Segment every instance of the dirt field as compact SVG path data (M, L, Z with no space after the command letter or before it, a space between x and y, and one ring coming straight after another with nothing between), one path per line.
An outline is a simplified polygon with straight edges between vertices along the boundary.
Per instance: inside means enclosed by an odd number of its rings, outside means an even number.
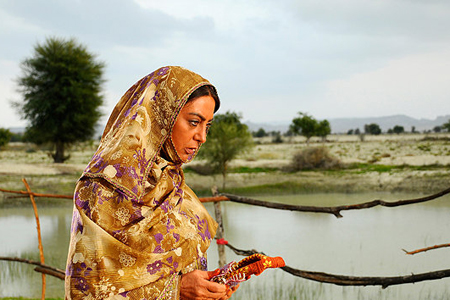
M289 164L294 154L307 146L303 138L299 137L284 140L282 144L272 144L270 137L255 140L257 144L253 150L232 162L230 168L271 168L271 172L250 172L230 173L227 178L227 187L232 192L256 194L272 190L274 192L310 192L407 191L419 192L426 194L439 191L450 186L450 134L406 134L396 135L365 136L363 142L358 136L330 135L325 143L312 138L309 147L324 146L345 165L356 163L375 166L389 166L386 171L379 168L330 171L305 171L292 173L283 171ZM24 189L20 178L24 177L40 192L48 192L68 194L72 191L76 181L95 150L95 145L80 145L70 151L71 157L65 164L54 164L47 151L37 150L31 145L15 144L0 152L0 188L9 189ZM220 175L210 176L202 176L192 172L186 172L186 180L193 189L205 194L213 185L222 186L222 179ZM202 161L193 161L190 166L203 163Z

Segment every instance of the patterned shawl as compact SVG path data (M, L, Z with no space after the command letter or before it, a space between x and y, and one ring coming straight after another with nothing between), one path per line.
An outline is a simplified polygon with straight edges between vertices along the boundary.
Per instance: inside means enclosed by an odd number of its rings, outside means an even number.
M66 275L66 299L179 299L179 275L197 269L206 269L206 251L216 230L217 225L192 191L185 183L180 159L177 155L171 139L172 128L180 111L193 91L202 85L211 85L208 81L196 74L180 67L163 67L141 79L126 92L114 109L105 128L99 147L77 184L74 196L74 209Z

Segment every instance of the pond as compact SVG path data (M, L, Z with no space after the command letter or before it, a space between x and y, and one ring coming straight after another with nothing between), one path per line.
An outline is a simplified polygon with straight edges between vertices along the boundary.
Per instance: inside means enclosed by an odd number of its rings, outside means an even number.
M344 211L339 219L332 215L283 211L235 203L221 203L224 215L225 237L233 246L242 249L255 249L271 256L282 256L290 267L304 270L356 276L398 276L446 269L450 269L449 247L413 255L406 255L402 249L412 250L428 246L450 242L450 195L430 202L393 208L379 207L364 210ZM448 299L450 295L450 278L389 287L385 289L378 287L345 287L315 282L290 275L280 270L268 270L262 274L244 283L232 299L274 299L409 299ZM0 209L0 256L15 256L39 261L35 220L31 205L25 207ZM46 264L64 269L68 245L72 208L70 201L56 207L38 206L43 240ZM0 262L0 296L17 296L41 298L41 277L30 265L8 262ZM365 193L361 194L313 194L285 196L257 197L262 200L302 205L331 206L364 202L376 199L391 201L417 197L421 195ZM47 276L47 297L63 297L63 281ZM209 250L209 269L215 269L218 265L217 248L214 243ZM243 258L227 250L227 261ZM213 216L213 204L207 204L207 208Z

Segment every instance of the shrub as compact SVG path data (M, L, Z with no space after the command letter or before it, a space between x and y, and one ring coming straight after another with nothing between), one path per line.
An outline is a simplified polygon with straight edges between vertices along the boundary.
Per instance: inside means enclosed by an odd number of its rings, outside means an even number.
M341 163L340 160L334 157L330 154L328 149L324 147L308 147L295 154L292 160L291 166L292 170L296 171L300 170L323 169L330 169L340 167Z
M6 146L9 142L11 138L12 134L9 130L10 129L0 128L0 147Z

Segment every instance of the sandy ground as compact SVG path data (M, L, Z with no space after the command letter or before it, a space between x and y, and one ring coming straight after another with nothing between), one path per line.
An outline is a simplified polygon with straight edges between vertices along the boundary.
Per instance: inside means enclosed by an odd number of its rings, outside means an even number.
M431 180L435 190L446 185L450 178L450 169L444 166L450 166L450 134L429 135L417 134L366 136L363 142L358 136L336 135L329 136L324 144L314 137L308 145L312 147L324 146L344 164L359 162L386 165L426 166L435 165L444 167L419 171L406 168L402 171L387 173L371 172L357 175L353 174L345 174L332 178L326 177L320 172L309 172L305 175L300 173L290 174L284 172L268 173L230 174L227 180L227 186L234 187L268 184L290 181L297 181L314 185L322 184L346 186L359 185L365 185L370 188L379 187L386 189L397 189L407 181L409 185L422 185ZM95 146L83 146L70 152L71 157L65 164L54 164L50 156L46 151L34 150L28 145L11 145L9 149L0 151L0 183L5 181L7 176L43 176L52 177L70 174L76 176L82 172L95 150ZM307 146L303 138L298 137L287 140L281 144L272 144L270 136L256 140L257 144L251 152L244 155L231 162L231 167L247 166L252 168L259 167L282 169L289 165L294 154ZM185 178L194 188L207 189L214 185L221 186L221 176L200 176L189 172ZM196 160L191 165L199 164L203 162ZM436 182L440 182L436 187Z

